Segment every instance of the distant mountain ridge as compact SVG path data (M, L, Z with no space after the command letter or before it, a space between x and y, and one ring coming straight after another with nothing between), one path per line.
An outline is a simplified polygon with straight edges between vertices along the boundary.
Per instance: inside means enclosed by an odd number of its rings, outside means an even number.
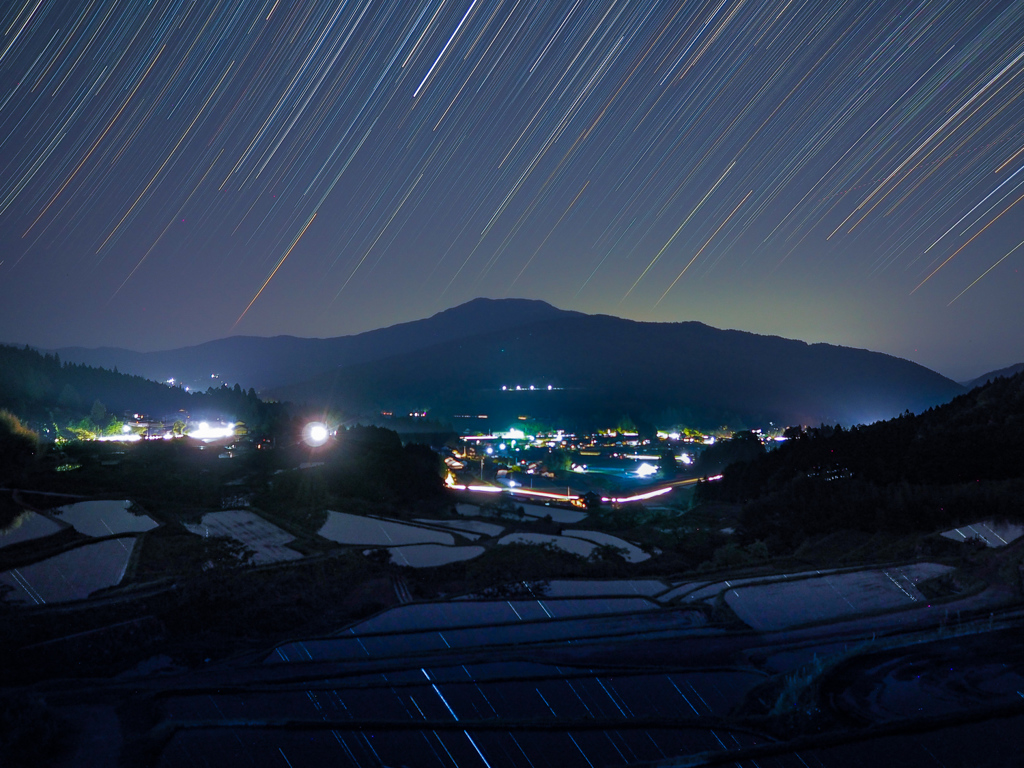
M437 416L480 415L513 420L523 416L580 423L631 415L634 419L697 425L865 423L942 403L965 391L961 385L915 363L875 352L712 328L699 322L649 323L561 310L541 301L477 299L427 318L353 336L323 339L233 337L168 352L138 353L104 350L58 350L63 359L110 367L160 380L210 381L210 374L275 397L352 414L427 409Z
M969 381L960 383L969 390L985 384L999 377L1010 377L1024 371L1024 362L986 373Z
M490 331L496 331L566 314L543 301L519 299L503 300L477 299L426 318L354 335L326 338L233 336L188 347L156 352L140 352L108 347L93 349L70 347L47 351L58 353L64 361L113 368L157 381L175 380L205 384L236 383L262 391L310 379L321 373L410 351L434 344Z
M644 323L607 316L574 313L503 331L482 334L338 370L302 384L279 389L276 396L349 411L433 408L443 413L483 414L512 422L523 415L568 422L614 419L623 415L658 423L687 423L695 425L794 423L864 423L939 404L965 391L960 385L922 366L881 353L715 329L698 322Z

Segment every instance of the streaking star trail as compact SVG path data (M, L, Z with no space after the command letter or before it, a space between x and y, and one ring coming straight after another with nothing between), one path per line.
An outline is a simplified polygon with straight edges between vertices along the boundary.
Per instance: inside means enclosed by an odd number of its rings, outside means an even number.
M521 295L588 312L610 312L646 320L684 320L883 350L962 376L1024 360L1024 340L1008 340L997 329L1023 324L1019 205L1024 173L1024 3L1008 0L832 1L656 0L243 0L197 3L180 0L17 0L0 8L0 339L46 346L110 344L145 349L186 345L234 333L331 337L414 319L481 295Z

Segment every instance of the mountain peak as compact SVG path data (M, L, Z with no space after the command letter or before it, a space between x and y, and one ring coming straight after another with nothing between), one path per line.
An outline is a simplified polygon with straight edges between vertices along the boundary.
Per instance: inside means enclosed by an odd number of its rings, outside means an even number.
M579 315L580 313L568 310L562 310L542 300L519 298L498 298L478 297L462 304L438 312L429 319L442 318L451 318L463 321L484 320L489 324L502 318L508 318L518 324L560 315Z

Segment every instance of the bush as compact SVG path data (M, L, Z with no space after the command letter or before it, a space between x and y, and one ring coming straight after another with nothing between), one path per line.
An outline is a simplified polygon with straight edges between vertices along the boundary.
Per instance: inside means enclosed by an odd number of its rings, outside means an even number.
M38 448L39 438L37 434L23 426L17 417L5 410L0 410L0 481L8 481L20 477L33 461Z

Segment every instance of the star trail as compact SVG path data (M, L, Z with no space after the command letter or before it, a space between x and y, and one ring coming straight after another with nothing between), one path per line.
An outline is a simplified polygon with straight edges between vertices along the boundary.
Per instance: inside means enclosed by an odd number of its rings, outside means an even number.
M567 308L652 320L681 320L885 350L963 378L1024 359L1022 283L1024 241L1024 2L960 1L679 0L331 0L13 0L0 12L0 339L46 346L115 344L141 350L181 346L231 334L337 336L422 317L477 296L526 296Z

